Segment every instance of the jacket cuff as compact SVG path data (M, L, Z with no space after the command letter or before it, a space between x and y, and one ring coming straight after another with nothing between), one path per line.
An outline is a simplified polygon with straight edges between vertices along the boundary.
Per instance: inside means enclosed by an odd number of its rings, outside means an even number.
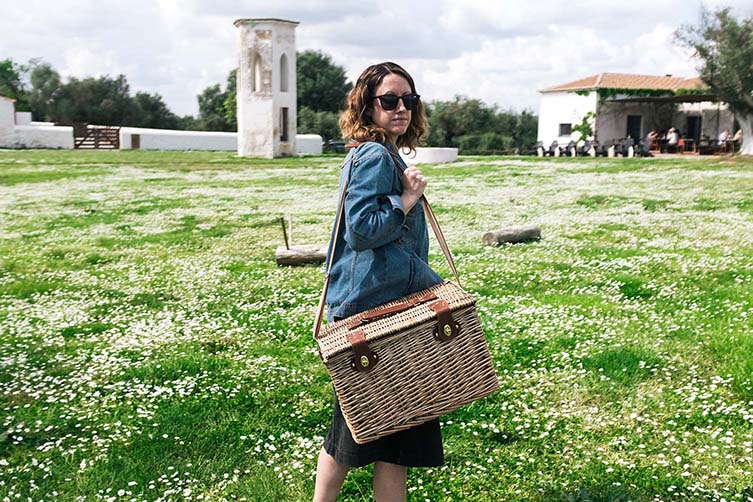
M390 202L394 211L399 209L403 214L405 214L404 207L402 201L401 196L393 194L392 195L388 195L387 197Z

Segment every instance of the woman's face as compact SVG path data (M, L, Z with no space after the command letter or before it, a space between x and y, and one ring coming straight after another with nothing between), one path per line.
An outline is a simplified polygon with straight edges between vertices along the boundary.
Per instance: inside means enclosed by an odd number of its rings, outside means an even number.
M405 134L410 124L412 116L412 112L406 109L402 99L398 100L398 106L393 110L384 110L379 99L374 99L372 105L372 120L374 124L384 129L388 133L388 138L391 142L395 143L398 137ZM380 96L386 94L394 94L398 96L402 96L412 92L409 82L404 77L391 73L385 76L375 91L374 96Z

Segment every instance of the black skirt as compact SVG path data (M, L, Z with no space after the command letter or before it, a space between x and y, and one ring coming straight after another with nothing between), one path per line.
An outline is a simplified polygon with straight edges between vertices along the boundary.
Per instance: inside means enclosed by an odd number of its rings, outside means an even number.
M354 441L340 408L339 401L335 395L334 412L331 425L324 442L324 450L335 459L337 463L354 467L360 467L379 461L395 464L407 467L433 467L442 465L444 461L442 440L439 419L434 419L406 430L395 433L364 444L358 444Z

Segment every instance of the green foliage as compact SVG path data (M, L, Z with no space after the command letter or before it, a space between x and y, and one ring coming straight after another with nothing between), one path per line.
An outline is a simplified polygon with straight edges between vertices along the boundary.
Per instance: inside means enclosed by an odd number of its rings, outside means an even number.
M18 65L7 59L0 63L0 95L15 93L24 97L15 104L18 111L30 110L34 119L65 123L82 122L101 125L130 126L160 128L181 128L183 121L170 111L160 95L141 92L131 95L130 88L125 75L78 78L70 78L64 83L56 70L49 64L34 58L26 65ZM21 76L28 74L28 85ZM2 84L7 88L2 90Z
M670 90L652 89L649 88L645 89L619 88L601 88L596 90L601 99L607 99L614 98L618 96L654 97L657 96L670 96L674 94L674 92Z
M29 111L29 106L27 92L22 80L24 74L28 73L28 66L17 64L10 59L0 60L0 96L11 98L16 100L16 111Z
M85 122L95 124L119 126L137 125L139 114L138 108L131 97L129 85L125 76L121 74L113 78L109 76L78 78L70 78L68 82L61 87L55 106L55 116L51 117L58 122L70 123L75 122Z
M199 108L199 120L200 126L203 130L216 131L231 131L236 130L237 125L229 121L225 112L225 102L227 97L226 93L222 91L220 84L215 84L206 88L197 96Z
M511 152L514 142L513 138L492 132L477 134L471 134L460 136L456 139L458 148L464 154L472 155L495 154L503 154Z
M592 138L594 134L592 125L594 121L595 117L595 112L588 111L584 116L580 124L578 124L572 127L572 131L580 133L580 138L585 140L586 139Z
M53 117L57 116L57 101L60 97L63 84L59 73L48 64L40 61L32 67L30 74L30 82L31 88L29 94L29 99L32 115L35 120L48 121L54 120Z
M299 110L305 107L318 112L324 111L337 112L342 109L346 97L353 85L347 81L344 68L334 63L330 56L319 51L308 50L302 52L298 52L296 56L297 60L296 70L297 76L297 106Z
M621 96L644 97L654 97L679 95L706 94L709 89L680 89L670 90L646 88L601 88L597 89L585 89L574 91L575 94L581 96L587 96L595 91L601 99L609 99Z
M199 108L199 115L197 119L192 121L186 116L183 121L187 129L218 131L237 131L237 69L229 71L224 91L218 83L205 88L197 97Z
M233 124L237 124L237 68L231 71L227 77L224 104L224 113L227 120Z
M500 111L495 107L491 107L478 100L456 95L453 101L436 101L429 104L428 108L430 132L427 142L428 146L457 146L463 154L507 154L525 150L535 144L537 133L537 117L528 111L517 113L510 111Z
M138 108L138 117L135 121L142 127L168 129L177 129L180 124L179 118L173 113L169 109L158 93L150 94L143 92L137 92L133 99Z
M299 134L317 134L321 136L324 141L331 139L340 139L341 133L338 124L338 114L334 112L324 111L315 111L307 107L304 107L298 110L297 115L298 124L297 129Z

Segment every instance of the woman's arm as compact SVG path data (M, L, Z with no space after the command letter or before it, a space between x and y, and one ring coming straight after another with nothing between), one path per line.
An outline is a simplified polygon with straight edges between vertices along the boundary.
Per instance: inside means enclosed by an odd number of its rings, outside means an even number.
M359 251L378 247L398 239L407 233L407 227L404 226L406 215L402 197L393 190L397 170L387 152L375 152L353 161L345 202L345 221L346 227L345 240L354 250Z

